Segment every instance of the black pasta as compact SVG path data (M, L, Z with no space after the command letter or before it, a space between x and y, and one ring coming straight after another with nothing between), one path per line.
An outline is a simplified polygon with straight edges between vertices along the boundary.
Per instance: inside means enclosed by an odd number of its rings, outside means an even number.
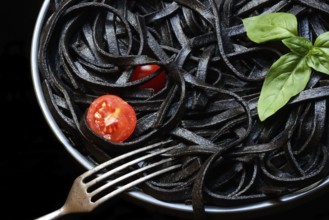
M56 120L75 146L98 163L116 155L148 144L159 143L160 148L170 144L177 147L167 155L178 159L172 163L183 163L182 169L145 183L140 189L161 200L192 203L197 219L204 218L204 206L209 204L227 206L249 203L279 196L300 190L326 177L329 171L328 156L328 108L329 85L327 76L313 72L308 87L276 114L264 122L259 122L257 114L257 102L264 77L271 64L287 51L283 45L272 43L257 45L248 40L241 19L260 14L280 11L296 14L299 25L299 34L313 41L321 33L328 31L329 1L283 0L143 0L68 0L53 2L42 34L39 52L39 66L43 81L43 89L48 104ZM123 143L114 143L94 134L86 124L84 113L94 98L105 93L118 94L134 107L138 118L137 126L133 136ZM149 89L139 89L139 85L157 75L159 71L144 79L131 82L130 77L135 66L156 63L167 73L167 84L159 93Z

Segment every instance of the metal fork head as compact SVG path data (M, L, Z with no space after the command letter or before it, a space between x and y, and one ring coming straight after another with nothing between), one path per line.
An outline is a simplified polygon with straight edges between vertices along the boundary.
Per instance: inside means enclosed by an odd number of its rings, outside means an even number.
M173 158L165 158L155 162L152 162L145 166L139 166L140 163L152 158L153 159L157 156L161 155L175 148L175 146L173 146L161 149L156 149L170 142L162 142L138 149L114 158L93 168L79 176L74 182L65 204L62 208L70 210L68 212L90 212L103 203L113 197L139 184L157 176L181 167L181 165L179 164L162 167L161 165L167 164L173 161ZM108 168L122 161L126 161L124 163L120 164L113 169ZM122 172L132 167L133 166L136 168L128 170L128 172ZM133 157L133 159L126 162L129 157ZM119 173L121 174L113 178L113 176ZM153 150L153 152L145 153L145 152ZM143 155L139 157L136 156L143 153ZM129 183L124 183L127 179Z

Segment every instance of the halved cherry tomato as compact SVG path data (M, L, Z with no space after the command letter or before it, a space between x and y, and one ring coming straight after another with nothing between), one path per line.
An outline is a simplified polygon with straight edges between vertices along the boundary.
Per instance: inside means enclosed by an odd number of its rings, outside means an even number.
M132 81L138 80L143 78L157 71L160 67L159 65L151 64L150 65L146 65L136 66L132 75L131 80ZM162 72L152 79L140 85L140 88L153 88L156 92L162 90L160 89L164 88L166 80L166 75L164 71L162 71Z
M99 97L93 101L88 109L86 117L88 125L94 132L103 137L111 141L116 142L122 142L128 138L133 133L136 126L136 114L133 108L125 101L119 97L115 95L104 95Z

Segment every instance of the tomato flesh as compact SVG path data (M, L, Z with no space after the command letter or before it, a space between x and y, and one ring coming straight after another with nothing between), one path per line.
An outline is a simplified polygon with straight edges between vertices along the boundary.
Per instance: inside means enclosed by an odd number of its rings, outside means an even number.
M103 95L94 100L89 107L86 116L87 122L89 126L94 132L103 137L113 142L122 142L129 138L134 131L137 121L136 114L132 106L119 97L115 95Z
M159 65L151 64L150 65L146 65L136 66L133 73L131 77L131 81L135 81L143 78L157 71L160 67ZM162 90L160 89L164 88L166 80L166 75L165 71L161 71L159 74L150 80L140 85L140 88L153 88L156 92Z

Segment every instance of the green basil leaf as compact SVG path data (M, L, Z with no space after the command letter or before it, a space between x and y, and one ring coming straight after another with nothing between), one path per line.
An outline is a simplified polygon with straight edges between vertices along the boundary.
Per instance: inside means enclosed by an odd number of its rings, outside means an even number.
M316 39L314 43L314 46L319 47L324 47L329 48L329 32L325 32L325 33L320 34Z
M325 32L325 33L319 35L316 39L314 43L315 48L316 47L320 47L329 57L329 32Z
M261 43L273 40L280 40L291 37L297 36L297 20L294 14L280 12L276 13L263 14L256 16L243 19L243 23L247 33L248 38L253 41L257 43Z
M319 72L324 73L329 75L329 55L324 52L322 48L323 47L319 48L316 47L312 49L306 58L307 58L307 62L308 66Z
M296 54L301 56L305 56L311 50L313 46L311 41L310 40L303 37L296 36L296 37L287 38L281 41L292 51L292 52Z
M301 92L306 86L310 78L311 72L311 68L307 65L306 58L302 57L291 52L279 58L270 68L265 78L258 103L258 114L261 121L263 121L272 115L280 109L294 96Z

